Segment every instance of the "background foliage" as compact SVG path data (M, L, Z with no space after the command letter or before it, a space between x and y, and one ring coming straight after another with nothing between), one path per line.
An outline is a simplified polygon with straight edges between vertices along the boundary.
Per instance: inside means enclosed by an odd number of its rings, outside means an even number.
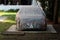
M55 0L38 0L40 1L44 11L45 11L47 18L53 21L54 12ZM60 17L60 7L59 9L60 5L60 0L58 0L58 5L57 3L58 7L58 10L57 15L58 13Z

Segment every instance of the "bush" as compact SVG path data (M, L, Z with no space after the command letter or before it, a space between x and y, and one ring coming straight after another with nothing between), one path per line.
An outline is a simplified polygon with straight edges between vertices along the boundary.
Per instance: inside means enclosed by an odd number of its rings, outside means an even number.
M11 9L5 12L16 12L20 9L14 9L16 10L13 9Z

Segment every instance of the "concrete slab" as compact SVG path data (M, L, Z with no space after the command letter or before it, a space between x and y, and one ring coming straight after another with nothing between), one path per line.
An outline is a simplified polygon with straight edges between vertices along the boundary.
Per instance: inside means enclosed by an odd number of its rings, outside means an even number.
M53 26L54 25L47 25L47 31L51 31L53 33L57 33Z
M16 29L16 25L12 25L7 31L13 32L18 31Z
M53 26L54 25L47 25L47 30L45 31L22 31L25 33L57 33ZM9 32L18 32L16 29L16 25L12 25L8 30L5 31Z

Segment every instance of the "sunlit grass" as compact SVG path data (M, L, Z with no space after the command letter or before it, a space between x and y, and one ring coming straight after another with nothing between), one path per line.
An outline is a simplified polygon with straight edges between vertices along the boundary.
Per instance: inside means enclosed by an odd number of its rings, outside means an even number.
M12 20L4 20L3 22L14 23L16 23L14 19L14 21Z
M0 12L0 16L5 15L13 15L17 13L15 12Z

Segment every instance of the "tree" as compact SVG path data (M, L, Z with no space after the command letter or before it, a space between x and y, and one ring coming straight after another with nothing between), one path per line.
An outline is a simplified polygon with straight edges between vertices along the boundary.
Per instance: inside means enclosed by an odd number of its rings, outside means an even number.
M55 5L54 10L54 18L53 16L54 20L54 24L55 22L57 25L58 22L58 18L59 6L59 0L55 0L55 4L54 7Z

